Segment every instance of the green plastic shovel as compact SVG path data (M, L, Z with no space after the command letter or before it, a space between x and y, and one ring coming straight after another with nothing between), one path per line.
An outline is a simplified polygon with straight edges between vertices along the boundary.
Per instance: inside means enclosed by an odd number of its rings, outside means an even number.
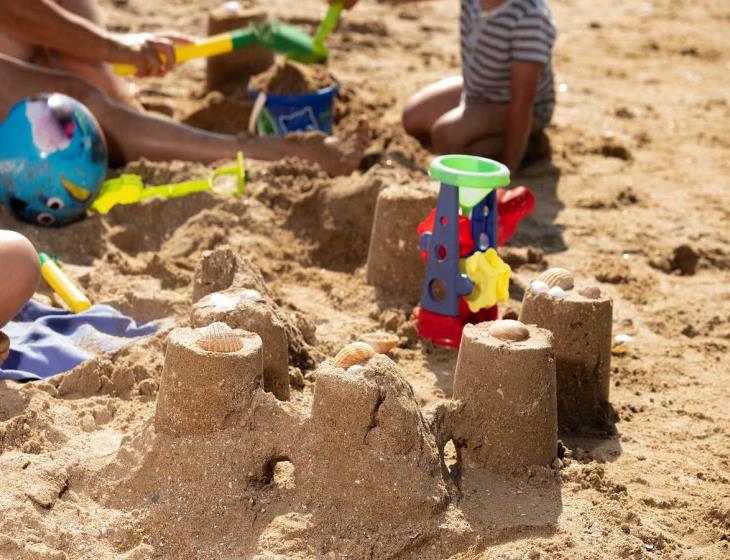
M224 194L241 195L245 188L245 170L243 156L239 151L236 164L215 170L205 179L172 184L148 187L144 185L139 175L129 174L124 174L119 177L105 181L102 185L100 193L91 206L92 210L105 215L115 206L119 204L128 205L137 203L150 198L158 198L167 199L183 197L194 193L208 191ZM235 178L235 184L219 185L219 177L230 176Z

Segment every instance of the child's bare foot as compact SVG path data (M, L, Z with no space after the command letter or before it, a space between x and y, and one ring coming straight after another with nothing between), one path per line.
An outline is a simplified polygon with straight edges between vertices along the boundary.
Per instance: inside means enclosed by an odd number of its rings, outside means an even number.
M327 137L319 133L294 133L285 137L295 143L293 147L293 155L317 164L327 173L331 176L347 175L356 170L360 163L369 138L369 127L365 121L361 121L358 125L357 129L340 137L332 136Z

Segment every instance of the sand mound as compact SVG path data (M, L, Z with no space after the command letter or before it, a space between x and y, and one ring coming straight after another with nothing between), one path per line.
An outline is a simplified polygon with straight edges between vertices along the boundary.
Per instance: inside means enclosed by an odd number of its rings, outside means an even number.
M336 82L325 66L315 65L306 65L287 60L276 64L263 72L251 78L250 85L255 91L276 95L290 95L312 93L324 88L335 86Z

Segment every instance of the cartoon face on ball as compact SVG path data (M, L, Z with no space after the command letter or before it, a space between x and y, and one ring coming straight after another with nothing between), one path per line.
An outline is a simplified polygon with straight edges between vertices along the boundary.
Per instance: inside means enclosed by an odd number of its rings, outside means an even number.
M24 100L15 106L0 127L0 201L9 210L24 221L46 226L66 224L81 217L97 195L106 173L107 155L106 145L98 125L87 109L72 98L58 94L43 94Z

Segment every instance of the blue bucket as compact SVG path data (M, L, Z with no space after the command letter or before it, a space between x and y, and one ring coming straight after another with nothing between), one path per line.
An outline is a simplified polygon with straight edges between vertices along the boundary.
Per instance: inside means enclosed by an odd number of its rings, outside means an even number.
M339 88L339 83L312 93L292 95L267 95L264 106L259 115L257 125L259 135L277 135L282 136L291 132L320 131L332 135L334 118L334 101ZM255 100L258 96L259 92L250 88L249 93Z

